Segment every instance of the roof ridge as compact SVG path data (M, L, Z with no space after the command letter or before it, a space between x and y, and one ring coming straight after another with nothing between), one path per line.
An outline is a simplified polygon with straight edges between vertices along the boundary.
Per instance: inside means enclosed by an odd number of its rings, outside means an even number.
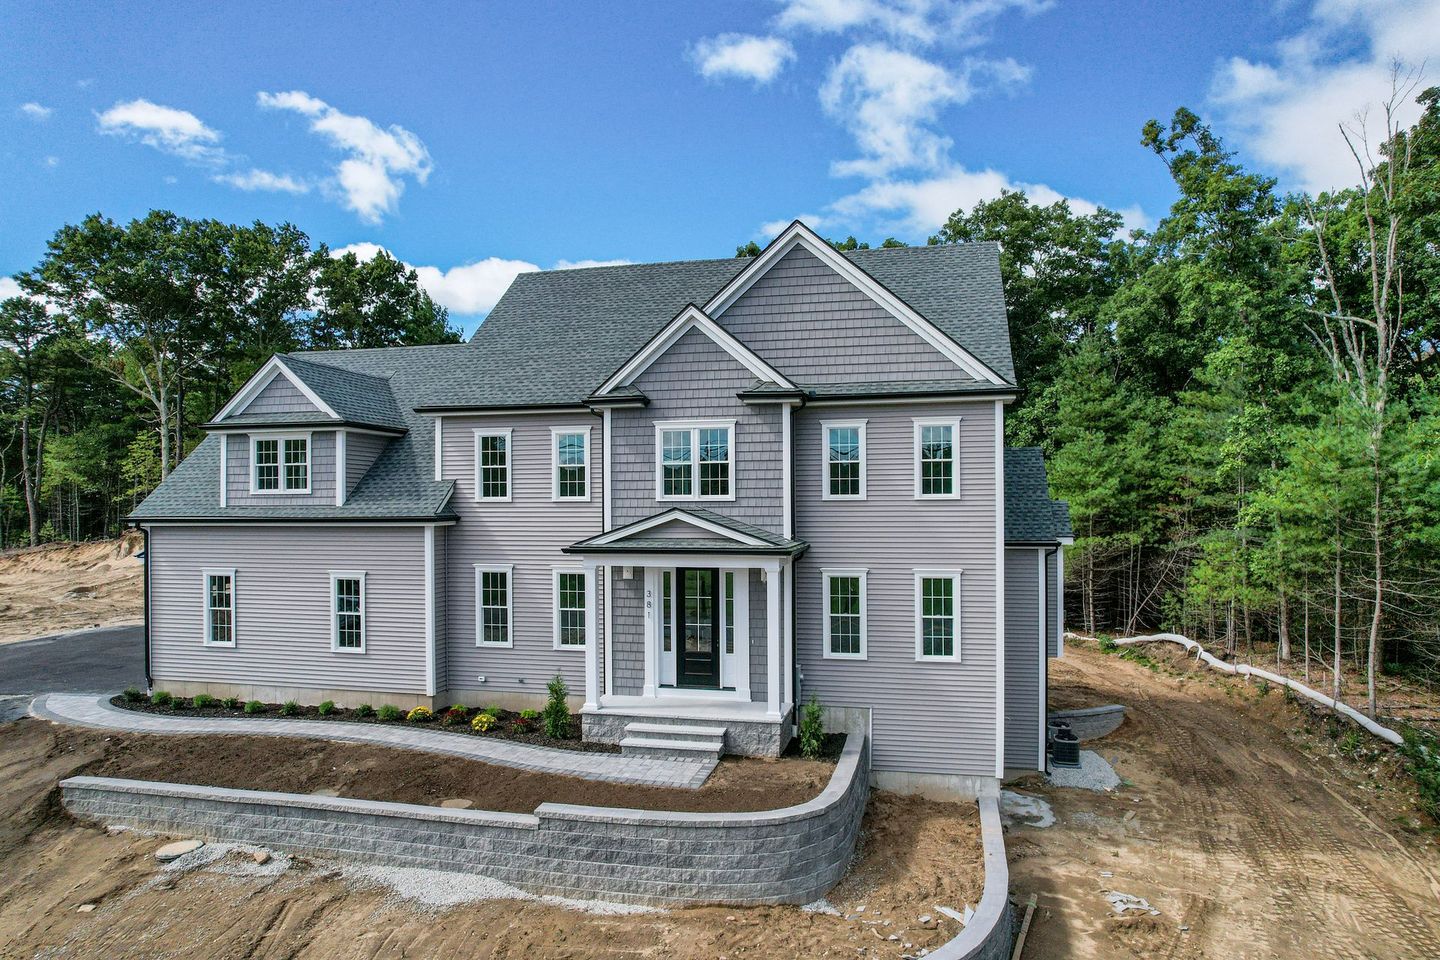
M669 267L703 264L716 264L734 261L740 269L751 257L733 256L729 257L695 258L670 260L596 264L581 266L546 268L517 274L515 281L536 277L585 271L618 270ZM959 249L985 247L998 247L998 241L985 240L945 244L909 244L899 247L873 247L851 250L836 250L845 257L866 256L874 254L925 251L932 249Z

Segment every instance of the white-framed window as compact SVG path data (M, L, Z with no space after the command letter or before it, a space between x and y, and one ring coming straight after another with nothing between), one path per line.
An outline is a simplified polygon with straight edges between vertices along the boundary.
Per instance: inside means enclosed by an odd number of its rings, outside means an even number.
M656 500L735 500L734 455L735 420L700 420L696 421L656 421Z
M590 497L588 482L589 453L589 428L552 428L552 501L588 501Z
M554 649L583 649L588 643L588 621L586 605L587 593L587 574L582 568L556 568L553 573L554 591Z
M866 500L866 420L841 422L822 422L822 498L826 500Z
M823 632L824 636L823 657L836 659L865 659L867 655L867 570L862 568L823 568L822 573L824 608Z
M662 585L662 649L665 654L673 653L672 582L672 570L666 569L661 573Z
M915 652L917 660L959 660L961 656L962 571L956 570L916 570L915 575Z
M206 645L231 648L235 646L236 629L235 604L235 569L203 569L203 578L205 622L204 641Z
M366 647L366 576L365 572L331 571L330 582L332 651L364 654Z
M952 498L959 496L958 447L960 432L960 418L918 418L914 421L914 495L916 499Z
M475 564L476 615L476 645L491 647L513 647L513 565L487 565Z
M311 435L307 433L251 434L251 492L257 494L290 493L307 494L311 492L310 458Z
M511 483L511 464L512 428L498 429L474 429L474 468L475 500L480 501L510 502L512 498Z

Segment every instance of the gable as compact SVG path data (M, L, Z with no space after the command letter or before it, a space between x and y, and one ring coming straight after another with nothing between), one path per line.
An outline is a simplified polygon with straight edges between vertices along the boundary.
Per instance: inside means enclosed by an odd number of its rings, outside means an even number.
M975 382L975 378L917 334L871 296L798 242L716 318L716 322L796 381L804 385L855 382L934 381Z
M301 392L302 391L284 373L276 375L245 407L235 412L246 416L279 415L302 413L324 414L321 410Z
M718 325L700 309L691 303L638 350L596 390L595 397L615 395L638 383L655 363L668 355L683 341L690 341L693 350L697 337L724 354L737 366L748 372L749 377L788 388L795 386L762 358Z
M733 537L728 537L712 531L704 529L685 519L677 518L650 528L639 535L649 538L706 540L721 541L729 543L735 542ZM615 542L625 542L623 538Z
M697 385L702 379L706 386L721 386L724 394L730 396L750 385L755 379L753 373L707 336L698 330L689 330L657 356L649 366L635 378L634 384L643 393L665 395L668 388Z

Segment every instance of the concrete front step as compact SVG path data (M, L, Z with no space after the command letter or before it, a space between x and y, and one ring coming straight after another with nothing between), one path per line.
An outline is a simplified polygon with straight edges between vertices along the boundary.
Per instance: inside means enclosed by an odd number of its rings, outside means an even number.
M650 739L717 740L723 744L727 728L716 726L710 726L639 722L626 723L625 734L629 737L640 737Z
M723 746L723 740L717 739L689 740L627 736L620 741L621 753L626 756L659 758L664 759L705 759L718 760Z

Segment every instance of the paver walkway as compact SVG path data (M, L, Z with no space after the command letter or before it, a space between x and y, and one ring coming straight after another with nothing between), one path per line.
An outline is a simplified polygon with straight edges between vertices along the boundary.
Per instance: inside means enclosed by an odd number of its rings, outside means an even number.
M542 747L408 726L294 719L266 719L168 716L121 709L109 704L109 696L54 693L35 698L30 710L36 717L64 724L160 735L226 734L276 736L354 742L460 757L535 772L626 784L698 789L716 766L713 760L674 760L625 756L617 753L593 753Z

